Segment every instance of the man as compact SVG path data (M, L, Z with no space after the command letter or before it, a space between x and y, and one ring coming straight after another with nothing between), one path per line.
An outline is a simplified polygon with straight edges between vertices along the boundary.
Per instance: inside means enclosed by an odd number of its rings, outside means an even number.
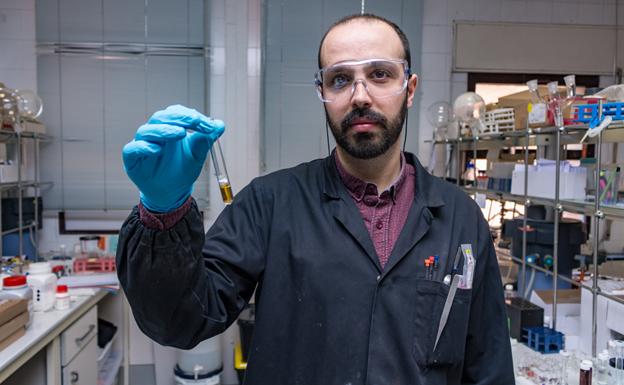
M211 144L223 132L223 124L177 105L156 113L123 150L127 173L141 190L141 200L122 228L117 259L119 277L140 328L158 343L186 349L225 330L237 317L256 289L256 320L246 375L246 384L375 385L514 384L501 281L488 227L475 203L455 187L429 175L412 154L402 152L398 138L417 85L417 77L409 72L409 46L404 34L394 23L372 15L360 15L343 19L330 28L320 45L317 86L337 147L331 156L255 179L239 193L204 236L201 217L189 193Z

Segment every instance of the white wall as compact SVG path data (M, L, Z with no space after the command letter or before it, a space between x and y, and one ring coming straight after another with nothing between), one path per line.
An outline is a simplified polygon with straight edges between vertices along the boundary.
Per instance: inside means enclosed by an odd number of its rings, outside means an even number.
M37 90L37 84L35 46L35 0L0 0L0 82L11 88Z
M467 75L463 73L452 73L452 25L454 20L501 22L520 22L539 23L615 25L617 14L620 27L624 25L624 0L619 0L616 14L616 0L424 0L423 46L422 53L422 72L420 76L420 84L421 100L419 157L424 164L428 164L431 145L423 142L432 138L433 127L427 119L426 110L435 101L447 101L452 104L455 98L467 90ZM601 87L613 84L613 78L608 76L600 79Z

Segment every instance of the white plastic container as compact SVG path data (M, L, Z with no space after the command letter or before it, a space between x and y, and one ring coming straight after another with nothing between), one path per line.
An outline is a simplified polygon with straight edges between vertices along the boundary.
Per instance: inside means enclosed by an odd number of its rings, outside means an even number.
M204 376L220 372L222 365L221 344L219 336L216 336L200 343L194 348L190 350L178 350L178 368L185 374L193 376L197 375Z
M51 272L51 265L47 262L41 262L39 263L31 263L29 267L29 275L27 276L28 286L33 290L33 310L37 312L42 312L54 308L57 280L57 276Z
M70 308L70 298L67 285L58 285L56 291L56 301L54 306L56 310L66 310Z
M33 300L32 302L33 294L32 289L28 286L26 277L22 275L18 275L16 276L7 276L2 279L3 284L3 288L0 292L0 300L23 299L28 300L29 321L26 325L27 328L32 320L33 310Z

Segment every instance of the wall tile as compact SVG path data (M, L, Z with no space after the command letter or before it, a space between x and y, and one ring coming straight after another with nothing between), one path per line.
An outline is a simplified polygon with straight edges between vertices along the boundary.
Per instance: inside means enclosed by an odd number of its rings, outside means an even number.
M449 25L455 20L475 20L475 0L448 0L448 13Z
M448 0L424 0L424 14L423 23L426 25L447 25L448 21L447 10L448 10L447 3Z
M36 61L34 41L9 39L0 39L0 64L0 68L9 69L22 69L36 71Z
M530 22L539 23L550 23L552 19L554 8L553 1L541 1L527 0L527 8L526 21Z
M450 54L428 53L424 53L422 56L422 73L421 80L448 80L450 71L450 62L451 58Z
M35 0L3 0L0 4L0 9L12 9L27 10L34 11L35 7Z
M476 0L475 16L475 20L486 21L501 21L501 16L502 0Z
M523 22L527 21L527 3L523 0L504 0L501 7L501 20L509 22Z
M33 10L8 9L0 8L0 38L7 39L35 40L35 14Z
M6 69L0 68L0 82L4 82L6 86L11 88L24 89L29 89L37 92L37 79L36 70L12 69Z
M579 23L586 24L602 24L603 20L603 7L601 4L589 3L579 3L579 14L578 19Z
M578 23L578 4L575 4L567 2L555 2L553 5L553 13L551 19L553 23L567 24L572 23Z
M451 26L437 26L423 25L423 40L422 45L423 53L450 53L452 48L451 33Z

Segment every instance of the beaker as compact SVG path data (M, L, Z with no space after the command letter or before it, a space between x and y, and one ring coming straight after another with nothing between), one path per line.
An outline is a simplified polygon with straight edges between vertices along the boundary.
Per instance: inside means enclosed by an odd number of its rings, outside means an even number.
M220 144L219 140L216 140L210 152L212 161L221 195L223 202L227 205L232 203L233 198L233 194L229 178L227 171L223 154Z

